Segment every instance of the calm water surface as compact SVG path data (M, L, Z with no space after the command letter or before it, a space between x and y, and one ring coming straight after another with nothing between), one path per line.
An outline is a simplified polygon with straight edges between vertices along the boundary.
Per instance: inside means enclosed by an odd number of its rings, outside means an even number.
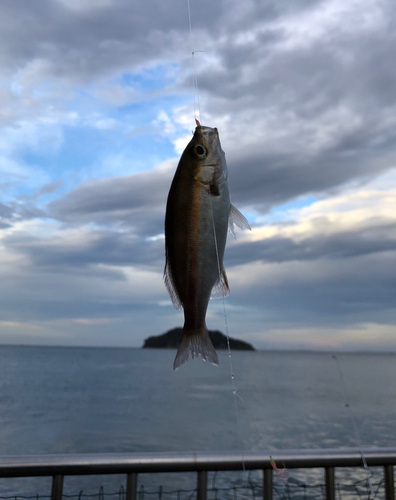
M233 363L238 393L247 405L238 399L239 419L237 423L227 353L219 352L220 364L218 368L199 361L189 362L176 372L172 371L174 351L129 349L36 347L18 347L2 346L0 350L0 454L97 453L155 451L265 450L269 453L279 449L357 447L351 417L355 419L362 445L396 447L396 354L338 354L347 390L346 396L335 361L330 353L278 352L233 352ZM93 490L100 484L114 490L125 480L121 477L99 478L66 478L65 493ZM0 480L0 493L19 491L34 493L51 488L49 479L4 480ZM186 475L178 482L167 475L161 482L184 487L189 480L195 485L195 476ZM148 475L141 478L149 485L159 480Z

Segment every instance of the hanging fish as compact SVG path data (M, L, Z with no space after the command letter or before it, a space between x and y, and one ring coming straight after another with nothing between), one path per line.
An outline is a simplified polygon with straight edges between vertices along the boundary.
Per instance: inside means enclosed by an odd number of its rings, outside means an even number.
M231 204L227 182L228 174L224 151L222 150L217 129L203 126L196 120L197 126L193 137L181 156L168 196L165 221L165 245L166 261L164 275L165 284L176 309L183 307L185 320L182 339L173 366L175 370L188 360L190 353L192 358L200 356L205 361L218 365L218 357L209 336L205 320L209 299L223 297L229 295L229 288L226 273L223 266L223 260L228 226L234 237L233 224L241 228L250 228L248 222L238 210Z

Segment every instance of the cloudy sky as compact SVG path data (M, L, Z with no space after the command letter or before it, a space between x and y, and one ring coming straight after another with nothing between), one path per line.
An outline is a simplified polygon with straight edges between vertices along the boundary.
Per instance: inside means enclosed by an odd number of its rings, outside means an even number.
M396 66L394 62L396 30L392 0L266 0L191 0L192 40L203 124L218 127L227 158L232 201L251 222L252 232L238 231L236 242L229 238L225 259L231 290L226 306L230 335L250 341L258 348L288 348L396 350ZM194 129L194 100L187 0L39 0L3 0L0 21L0 294L0 343L23 344L140 346L144 338L183 324L182 312L174 310L163 283L164 249L163 224L167 193L179 158ZM207 320L209 328L224 330L223 301L210 302Z

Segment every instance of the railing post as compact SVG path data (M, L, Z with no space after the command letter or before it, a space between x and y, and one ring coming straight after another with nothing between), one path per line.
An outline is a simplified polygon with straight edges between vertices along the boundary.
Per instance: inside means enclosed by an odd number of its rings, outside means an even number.
M385 496L386 500L395 500L394 489L394 474L393 465L386 465L388 466L384 466L385 488Z
M199 471L198 473L197 488L197 500L206 500L207 498L207 471Z
M126 496L126 500L136 500L137 498L138 475L138 474L134 472L127 474L127 481Z
M325 470L325 474L326 496L326 500L335 500L335 471L334 467L326 467Z
M266 500L272 500L273 478L272 472L273 470L272 468L270 469L264 469L263 474L263 499Z
M52 500L62 500L63 488L63 481L64 477L61 475L55 475L52 480L51 499Z

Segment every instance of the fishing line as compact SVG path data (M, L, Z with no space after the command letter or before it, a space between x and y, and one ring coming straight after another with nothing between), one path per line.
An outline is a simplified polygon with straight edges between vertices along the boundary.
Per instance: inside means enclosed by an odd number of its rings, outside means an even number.
M289 476L289 472L285 466L283 470L278 469L275 462L272 457L269 448L265 443L265 440L259 430L247 404L238 392L235 381L231 350L227 316L224 294L222 298L223 304L223 310L226 334L228 352L230 373L232 384L232 390L234 398L235 411L237 424L239 424L239 419L238 404L237 397L243 403L248 413L249 418L254 428L256 433L264 443L264 448L269 455L272 468L277 472L279 478L282 482L287 483ZM219 256L213 209L211 196L209 197L211 210L213 232L219 276L219 284L222 279L222 273ZM243 450L242 451L242 461L243 471L246 471Z
M228 325L225 303L225 299L223 295L222 299L223 301L223 309L226 333L228 353L230 370L230 373L232 384L237 424L239 421L238 413L237 394L237 390L235 382L230 343ZM222 278L222 274L220 264L218 248L214 217L213 212L212 199L210 195L209 197L211 210L212 222L216 255L217 262L219 275L219 283L221 283Z
M192 58L191 60L192 66L193 85L194 103L194 118L197 119L197 108L198 106L199 120L202 123L199 95L198 82L196 72L195 61L194 56L196 52L204 52L202 51L194 50L193 41L192 26L191 15L190 4L190 0L187 0L188 14L189 21L190 41L191 54Z
M354 430L356 443L361 456L366 476L366 479L370 489L371 499L374 499L375 497L373 486L371 480L372 471L367 465L366 457L363 451L360 437L354 416L348 392L347 387L343 373L339 359L336 355L332 355L332 359L336 361L338 372L340 377L344 395L344 398L346 402L345 407L347 408Z
M225 302L224 294L222 298L223 304L223 310L225 325L227 344L229 363L231 380L232 384L232 390L234 398L234 402L236 417L237 426L239 422L238 406L237 399L237 395L243 402L243 399L237 394L237 390L234 373L230 343L228 325ZM219 282L221 284L222 276L218 248L213 209L211 196L209 195L212 222L216 255L219 277L218 276ZM244 456L242 450L242 463L243 471L245 471L245 463Z

